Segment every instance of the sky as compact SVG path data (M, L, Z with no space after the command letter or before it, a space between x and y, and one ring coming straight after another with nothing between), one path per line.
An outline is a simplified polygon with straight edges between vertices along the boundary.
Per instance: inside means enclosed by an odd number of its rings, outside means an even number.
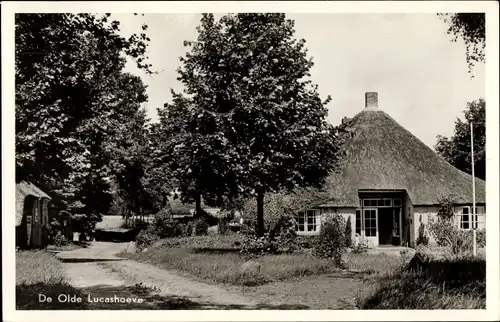
M465 46L462 41L452 42L452 36L446 34L447 25L435 14L329 14L288 14L287 18L295 20L296 37L305 39L309 57L313 58L315 64L311 71L311 79L318 87L322 99L331 94L332 99L328 106L329 111L328 120L333 125L338 125L343 117L351 117L364 109L364 92L379 92L379 107L431 148L435 145L437 135L449 136L453 134L454 124L457 117L462 118L467 102L485 97L485 64L478 64L473 71L474 79L469 73L465 58ZM158 120L156 109L171 101L170 88L180 92L183 86L177 79L176 69L179 65L179 57L184 56L189 48L183 46L184 40L195 40L197 36L196 28L200 21L201 14L149 14L135 16L131 14L113 14L113 18L121 22L122 34L126 36L134 32L141 32L141 24L147 23L150 41L149 52L150 62L159 74L150 76L137 69L130 61L125 70L141 77L146 85L149 99L145 109L153 122Z

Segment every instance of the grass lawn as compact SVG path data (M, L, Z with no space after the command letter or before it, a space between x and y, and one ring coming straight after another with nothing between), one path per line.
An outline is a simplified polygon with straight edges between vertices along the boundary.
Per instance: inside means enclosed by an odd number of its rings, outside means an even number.
M333 262L329 260L315 258L309 255L300 254L294 255L269 255L263 256L254 260L261 264L261 272L257 275L251 275L240 272L240 266L248 260L238 253L223 253L219 254L209 253L200 253L188 248L172 248L159 247L150 249L146 252L136 253L122 253L120 256L139 261L153 264L160 267L168 269L173 269L189 273L201 279L209 282L234 285L244 285L249 286L265 284L270 282L312 275L319 275L338 271Z
M69 251L77 249L82 248L88 247L88 245L83 243L71 242L66 245L58 246L52 245L48 245L47 248L48 251L53 251L57 252L62 251Z
M39 293L55 299L60 294L67 294L83 296L81 292L68 284L65 280L60 262L49 253L42 251L24 251L16 253L16 309L20 310L55 309L68 309L68 305L64 303L60 303L56 300L50 303L39 301ZM75 303L71 305L71 309L85 309L85 303Z
M405 257L400 257L396 255L390 255L382 253L372 254L374 253L353 253L348 255L348 266L350 270L361 271L370 275L370 278L381 276L392 273L399 268L409 259Z
M288 255L266 255L253 260L261 263L261 273L257 276L249 276L240 272L241 265L248 260L237 251L243 237L239 235L232 235L218 236L206 236L171 238L161 240L144 252L132 253L123 253L118 256L152 264L168 269L173 269L185 272L207 281L235 285L245 285L250 286L266 284L272 282L298 278L314 275L321 275L340 271L332 260L318 258L306 253L296 253ZM376 254L362 253L360 254L349 254L348 258L349 266L352 270L361 271L367 274L384 274L392 272L403 263L402 258L385 254Z

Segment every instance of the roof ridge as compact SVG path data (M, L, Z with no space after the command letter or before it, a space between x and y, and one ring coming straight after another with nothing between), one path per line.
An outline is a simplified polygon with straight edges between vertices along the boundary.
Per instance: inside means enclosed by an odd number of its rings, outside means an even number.
M348 200L352 205L356 202L359 189L385 190L393 188L405 188L409 198L416 204L435 204L438 198L446 195L455 194L460 197L459 202L469 202L472 198L472 176L460 170L448 162L386 112L380 109L365 109L353 116L347 126L352 134L345 143L345 158L341 164L341 176L332 175L332 184L335 191L333 198L337 200ZM485 180L477 179L476 184L476 190L477 202L485 201Z

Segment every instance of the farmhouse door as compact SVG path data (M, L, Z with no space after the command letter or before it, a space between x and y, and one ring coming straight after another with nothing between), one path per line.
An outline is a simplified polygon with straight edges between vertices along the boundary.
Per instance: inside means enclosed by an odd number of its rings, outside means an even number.
M365 235L366 239L370 242L371 245L378 246L378 209L376 208L365 208L363 209L364 219L364 223Z

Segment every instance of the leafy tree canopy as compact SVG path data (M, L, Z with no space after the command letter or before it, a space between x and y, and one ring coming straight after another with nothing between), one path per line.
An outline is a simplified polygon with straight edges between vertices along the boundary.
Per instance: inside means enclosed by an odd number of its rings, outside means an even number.
M123 73L127 56L134 59L139 68L152 72L151 65L147 63L147 44L149 40L145 33L134 34L127 39L119 35L119 22L110 20L110 13L99 17L89 14L18 14L15 18L16 46L15 50L16 104L16 163L30 174L30 180L39 185L52 194L54 202L63 208L68 208L98 220L98 214L108 211L111 201L110 183L115 173L112 164L114 149L110 149L110 143L120 131L121 125L134 118L141 103L146 101L145 87L138 77ZM144 24L143 31L148 29Z
M325 120L329 96L325 102L320 99L317 86L309 80L312 59L308 58L304 40L294 39L294 22L286 18L284 14L229 14L216 21L212 14L204 14L198 28L198 40L184 43L191 49L181 60L182 65L179 69L179 80L186 86L183 94L174 93L173 104L166 104L163 121L165 125L165 136L176 143L170 143L169 151L178 151L185 158L175 158L174 169L182 169L177 176L183 195L189 195L192 190L198 194L219 196L223 195L232 199L242 195L257 196L259 229L259 235L263 232L263 200L266 193L293 189L304 186L320 186L325 178L335 165L337 149L335 130ZM183 115L182 119L171 115Z
M454 36L453 41L457 41L460 37L463 40L466 46L466 60L469 67L469 72L471 72L473 66L478 62L485 62L485 13L455 13L453 14L439 14L448 26L447 33Z
M467 173L472 174L471 161L471 149L470 124L473 123L474 147L475 176L485 180L486 168L486 154L485 145L486 139L485 120L485 101L482 99L468 103L467 108L464 112L465 117L465 121L457 119L455 123L454 135L449 138L442 136L437 136L437 143L435 147L436 151L447 161L459 169Z

